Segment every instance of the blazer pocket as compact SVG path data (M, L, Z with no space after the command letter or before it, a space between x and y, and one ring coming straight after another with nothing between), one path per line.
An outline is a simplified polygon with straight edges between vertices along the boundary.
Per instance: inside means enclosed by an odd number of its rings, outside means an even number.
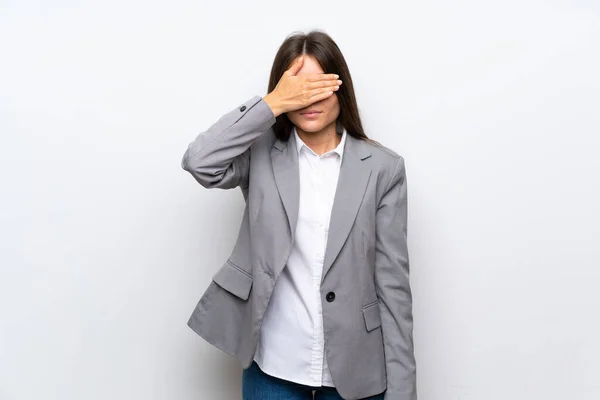
M381 318L379 306L378 301L369 304L363 307L363 310L362 310L366 328L367 331L371 331L380 326L381 326Z
M224 289L243 300L247 300L253 283L252 275L227 260L227 261L217 272L212 278L216 283Z

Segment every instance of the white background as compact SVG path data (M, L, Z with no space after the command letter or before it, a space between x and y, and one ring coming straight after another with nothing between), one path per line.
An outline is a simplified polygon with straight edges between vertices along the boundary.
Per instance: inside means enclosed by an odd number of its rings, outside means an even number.
M366 133L406 157L409 200L409 229L420 400L592 400L600 399L600 76L600 4L594 0L416 1L377 2L131 1L75 2L0 1L0 399L5 400L134 400L239 399L241 370L235 360L200 339L185 324L211 277L232 249L244 206L240 190L204 190L179 165L188 143L224 114L255 95L265 96L268 76L276 50L287 35L297 30L324 29L337 41L349 64Z

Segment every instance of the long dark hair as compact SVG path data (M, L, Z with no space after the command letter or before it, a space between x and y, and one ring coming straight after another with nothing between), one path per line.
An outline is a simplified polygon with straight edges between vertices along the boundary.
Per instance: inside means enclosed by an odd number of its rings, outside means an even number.
M294 59L301 55L309 55L315 58L325 73L333 73L338 74L343 83L335 93L338 98L340 109L337 124L346 129L347 134L361 140L371 141L364 132L357 105L352 79L346 62L339 48L333 39L326 33L320 30L313 30L306 34L297 31L288 36L281 45L275 57L271 70L268 88L268 93L272 92L283 75ZM293 125L285 113L276 118L274 129L276 136L283 141L287 141L292 131Z

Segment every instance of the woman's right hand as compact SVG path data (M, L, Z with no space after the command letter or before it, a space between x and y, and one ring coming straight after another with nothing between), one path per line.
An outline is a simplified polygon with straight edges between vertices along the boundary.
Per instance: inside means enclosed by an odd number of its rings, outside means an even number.
M336 74L314 73L296 75L300 69L303 63L304 57L302 56L295 60L290 68L286 70L273 91L265 96L264 99L270 107L276 117L283 113L303 108L328 97L338 90L342 82Z

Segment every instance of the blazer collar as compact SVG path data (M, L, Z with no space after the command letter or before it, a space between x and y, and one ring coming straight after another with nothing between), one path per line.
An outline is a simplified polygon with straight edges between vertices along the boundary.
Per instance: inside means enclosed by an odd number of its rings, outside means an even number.
M322 280L334 261L346 240L354 222L371 174L371 166L369 160L371 153L369 146L363 141L347 134L340 171L331 214L327 244L325 253ZM300 188L299 179L298 153L295 139L291 136L289 141L275 140L271 152L271 160L277 188L287 216L292 241L294 240L299 208L299 192Z
M343 128L341 128L341 133L338 130L338 134L341 134L341 140L336 148L331 151L336 152L340 157L340 161L343 160L343 155L347 134L346 130ZM295 125L292 130L291 137L293 137L295 141L296 147L298 154L301 154L302 147L306 147L309 152L313 152L302 140L299 136L297 132Z

